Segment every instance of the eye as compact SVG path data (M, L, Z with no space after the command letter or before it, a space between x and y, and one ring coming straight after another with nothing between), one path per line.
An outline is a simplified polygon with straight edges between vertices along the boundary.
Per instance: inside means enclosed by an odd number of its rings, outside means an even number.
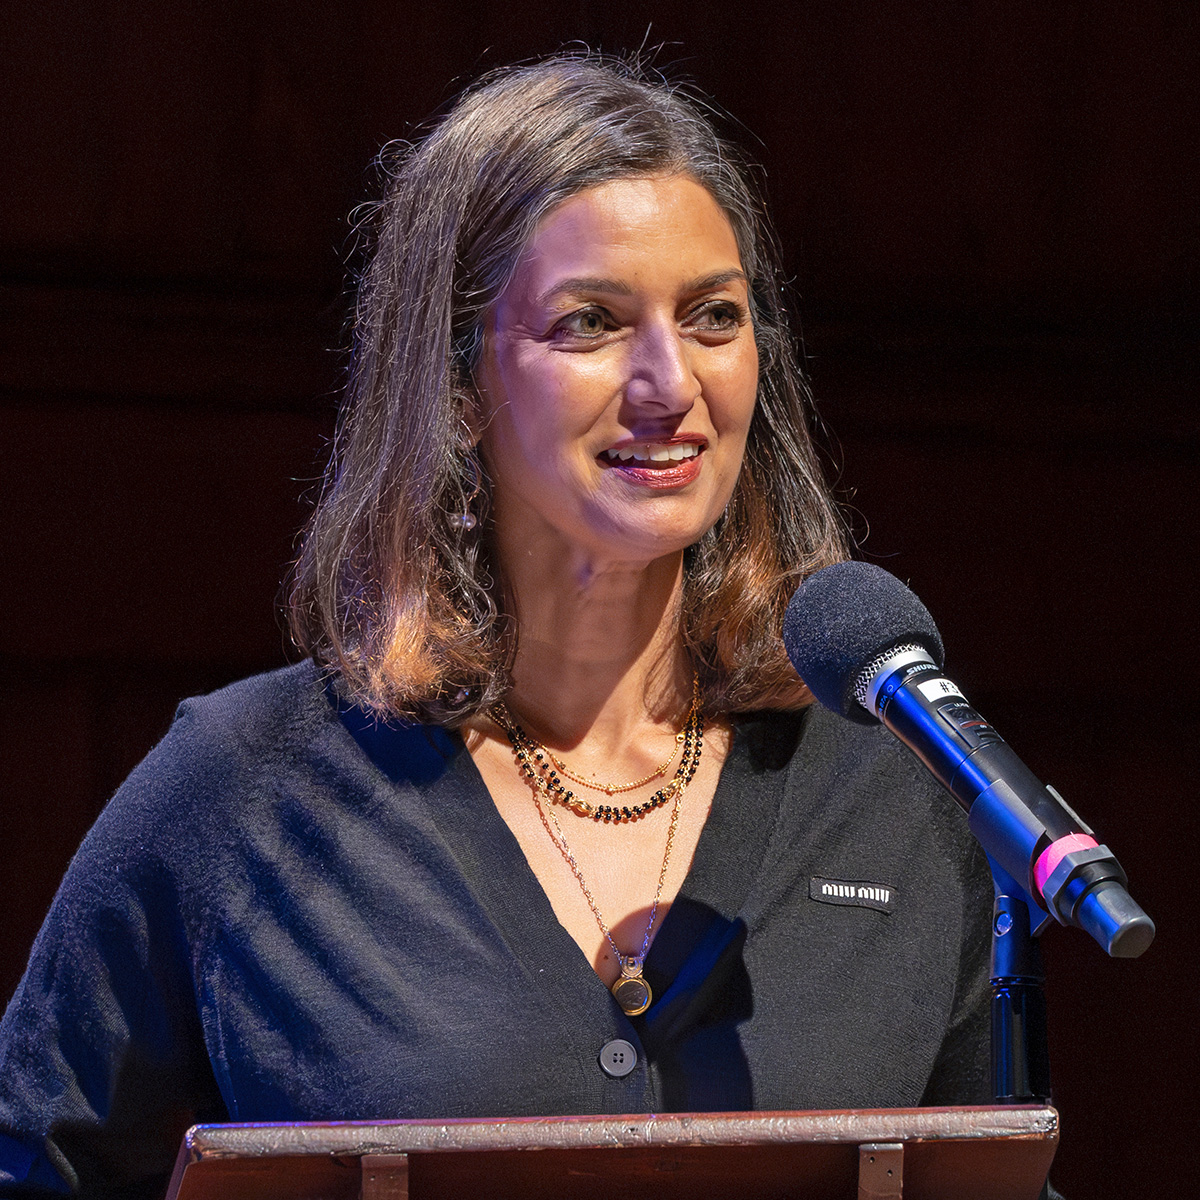
M701 332L725 334L732 336L743 325L749 320L749 315L744 306L733 299L714 299L699 306L688 314L686 321L688 326Z
M564 317L556 323L553 331L556 337L568 340L573 339L589 340L599 338L617 326L611 317L604 309L593 306L578 310Z

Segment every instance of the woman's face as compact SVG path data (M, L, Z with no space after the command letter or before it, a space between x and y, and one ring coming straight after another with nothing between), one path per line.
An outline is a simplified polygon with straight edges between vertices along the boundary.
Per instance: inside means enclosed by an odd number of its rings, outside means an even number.
M731 224L705 188L685 176L621 179L586 190L562 203L540 223L489 317L476 384L479 392L481 445L494 487L494 516L503 551L538 548L621 562L649 561L693 544L714 523L729 500L740 468L757 389L758 362L745 277Z

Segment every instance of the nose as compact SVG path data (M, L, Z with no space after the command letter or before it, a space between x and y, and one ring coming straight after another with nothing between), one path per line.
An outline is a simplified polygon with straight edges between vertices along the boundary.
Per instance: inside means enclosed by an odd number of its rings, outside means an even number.
M627 402L644 410L656 410L664 414L684 413L690 409L701 395L702 387L694 371L691 356L695 348L680 336L674 321L654 322L636 339L630 361L630 375L626 388Z

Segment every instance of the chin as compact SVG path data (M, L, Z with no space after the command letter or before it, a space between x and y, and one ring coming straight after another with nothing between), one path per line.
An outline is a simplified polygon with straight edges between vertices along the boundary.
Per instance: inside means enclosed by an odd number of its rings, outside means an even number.
M727 501L703 500L678 495L671 497L659 497L637 504L603 502L588 504L572 514L573 520L554 522L556 539L570 558L577 554L592 561L631 564L646 564L680 553L701 539L720 517Z
M619 561L650 563L682 552L702 538L713 523L700 526L690 525L686 528L672 527L627 532L625 536L611 536L605 539L603 545L596 545L596 549L605 556Z

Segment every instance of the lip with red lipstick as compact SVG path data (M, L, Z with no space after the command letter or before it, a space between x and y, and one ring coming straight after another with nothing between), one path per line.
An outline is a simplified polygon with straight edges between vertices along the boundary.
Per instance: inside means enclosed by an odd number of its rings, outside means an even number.
M707 439L698 435L681 433L666 437L642 438L627 438L597 455L597 460L606 468L637 484L659 488L677 488L693 482L701 473L703 454L708 444Z

